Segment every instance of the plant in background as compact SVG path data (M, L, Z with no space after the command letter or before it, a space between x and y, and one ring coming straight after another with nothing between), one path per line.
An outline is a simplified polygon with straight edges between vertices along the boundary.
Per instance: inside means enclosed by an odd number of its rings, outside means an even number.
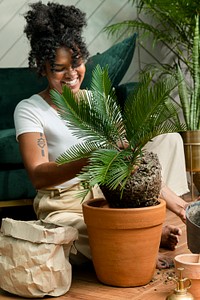
M166 48L166 53L170 52L173 59L173 63L169 64L162 62L153 66L154 65L147 64L145 69L157 69L158 73L156 74L164 74L168 73L175 77L177 80L178 93L179 99L171 98L182 109L182 114L177 114L181 119L183 114L187 130L200 130L200 109L199 105L200 100L200 96L199 49L200 45L199 34L199 22L200 2L196 0L168 0L164 1L158 0L129 0L133 4L137 4L140 13L144 13L146 18L134 20L126 20L122 22L108 26L104 29L110 34L118 34L122 32L126 35L131 34L137 29L141 33L140 38L143 40L144 36L153 37L153 44L155 45L159 42L163 43Z
M135 20L126 20L106 27L105 30L108 34L119 34L123 33L123 36L131 34L136 30L140 30L140 36L141 40L145 37L152 37L154 46L158 42L162 42L166 48L166 52L172 52L175 61L179 60L182 64L183 62L190 71L191 67L190 61L192 56L193 40L195 24L195 16L200 12L200 2L196 0L130 0L131 4L137 6L139 14L143 14L143 19L139 18ZM161 62L161 65L168 70L169 69L174 68L174 65L169 65Z
M98 66L94 70L90 91L81 91L78 96L74 95L67 86L63 88L63 93L61 94L54 90L51 91L51 95L54 102L58 108L59 113L73 132L74 135L80 139L80 143L70 148L57 159L57 164L62 164L80 159L84 157L89 159L89 163L83 169L79 176L87 188L86 187L85 193L90 189L97 184L102 188L107 200L112 207L140 207L154 205L157 203L161 185L160 165L156 155L152 153L147 153L143 149L146 143L159 134L184 130L184 126L180 124L179 120L171 122L171 118L176 114L176 109L173 104L169 102L169 95L176 85L173 78L164 78L154 83L152 81L154 74L150 72L143 75L141 82L136 90L128 96L125 102L123 112L119 105L111 82L109 78L107 68L102 69Z

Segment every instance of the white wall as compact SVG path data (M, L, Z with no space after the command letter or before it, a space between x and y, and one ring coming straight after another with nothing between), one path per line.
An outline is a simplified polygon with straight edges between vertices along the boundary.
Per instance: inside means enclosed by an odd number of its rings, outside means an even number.
M89 50L91 55L104 51L117 41L115 37L108 37L107 33L103 32L102 31L105 26L109 24L118 22L127 19L136 18L136 9L126 0L57 0L58 3L69 5L74 5L86 12L88 23L88 25L84 33ZM0 0L0 67L24 67L28 65L27 55L29 50L28 42L23 32L25 21L23 15L28 9L28 4L33 3L38 1L22 0ZM137 51L136 49L133 61L133 67L130 67L124 78L123 82L133 80L137 73L138 67ZM47 4L48 0L44 0L42 2Z
M74 5L86 12L88 23L88 25L84 33L87 45L91 55L102 52L118 41L116 37L108 37L107 33L103 32L103 28L107 25L125 20L133 19L137 18L137 9L130 4L129 0L54 0L54 2L69 5ZM0 67L24 67L28 65L28 62L27 58L29 50L28 42L23 32L25 21L23 15L29 8L27 4L37 2L37 0L0 0ZM154 62L166 56L166 52L161 49L152 49L152 43L149 38L146 42L141 45L138 41L134 56L132 63L125 76L122 82L137 80L139 68L144 66L145 62ZM49 0L43 0L42 3L47 3Z

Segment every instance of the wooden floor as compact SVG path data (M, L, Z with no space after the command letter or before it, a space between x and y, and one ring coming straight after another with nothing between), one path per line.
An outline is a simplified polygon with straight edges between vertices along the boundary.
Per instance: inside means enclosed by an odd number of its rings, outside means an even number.
M174 282L169 280L168 276L174 276L174 268L164 270L160 270L156 269L154 276L151 282L146 285L141 287L127 288L120 288L107 286L102 284L97 280L94 269L90 266L85 266L83 267L73 268L73 278L71 287L69 291L64 295L60 297L52 298L48 297L44 299L51 299L67 300L71 299L76 300L100 300L104 299L113 300L123 300L127 299L136 300L164 300L170 292L174 290L175 286ZM190 253L187 247L185 226L178 217L168 211L167 212L166 222L169 224L173 224L180 227L183 233L180 239L177 249L174 251L167 251L163 249L160 250L161 252L166 254L172 258L179 254L186 253ZM0 291L0 300L25 299L15 296L11 295L1 290Z

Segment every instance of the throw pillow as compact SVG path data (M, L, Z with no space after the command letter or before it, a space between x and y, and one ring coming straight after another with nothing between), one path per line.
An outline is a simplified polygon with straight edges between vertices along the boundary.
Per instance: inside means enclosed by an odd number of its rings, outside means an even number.
M113 86L117 86L123 78L132 60L134 53L136 42L137 34L135 34L114 45L104 52L97 54L89 58L86 64L86 72L84 80L82 84L81 88L90 88L91 81L93 69L99 64L102 68L108 65L109 76L112 82Z

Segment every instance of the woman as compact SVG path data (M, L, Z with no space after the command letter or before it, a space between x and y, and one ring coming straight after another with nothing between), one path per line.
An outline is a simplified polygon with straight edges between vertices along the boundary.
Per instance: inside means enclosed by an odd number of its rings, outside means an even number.
M43 4L39 2L31 5L31 9L26 13L25 18L27 23L24 31L30 41L31 49L29 56L29 66L36 69L39 75L46 76L49 84L46 89L28 99L23 100L17 105L14 115L16 134L19 144L25 167L33 184L38 191L36 198L34 200L34 208L38 218L53 223L72 226L77 228L79 232L79 238L75 245L79 253L75 257L71 256L76 262L80 262L87 258L91 259L86 227L83 220L81 202L79 198L73 196L80 190L79 182L76 176L87 162L85 159L59 166L55 163L55 159L68 148L77 143L77 139L71 134L70 129L66 127L65 122L61 119L57 113L57 109L50 97L50 89L57 89L61 94L63 85L66 85L78 96L85 73L85 62L88 56L88 52L82 36L82 31L86 23L85 14L73 6L66 6L53 3ZM161 193L166 202L168 207L184 220L185 215L185 202L165 186L163 186ZM173 249L178 241L178 236L182 233L179 229L172 226L164 227L161 244ZM98 189L95 193L102 193ZM87 198L95 196L91 194Z

